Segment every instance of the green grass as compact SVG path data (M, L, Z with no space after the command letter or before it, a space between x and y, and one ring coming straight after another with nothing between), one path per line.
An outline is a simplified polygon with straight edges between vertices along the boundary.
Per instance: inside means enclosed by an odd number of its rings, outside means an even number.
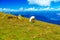
M14 18L14 16L9 14L5 14L0 12L0 40L60 40L60 25L53 24L39 21L35 20L35 23L30 23L28 18L22 17L20 18L22 19L12 18L8 19L9 16L13 16Z

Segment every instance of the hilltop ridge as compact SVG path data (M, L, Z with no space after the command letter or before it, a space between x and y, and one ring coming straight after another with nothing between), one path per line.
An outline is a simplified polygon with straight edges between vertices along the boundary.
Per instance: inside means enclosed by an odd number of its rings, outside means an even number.
M35 20L35 23L31 23L29 22L29 18L21 17L21 19L18 19L17 16L11 15L12 14L7 14L0 12L0 40L60 40L60 25L53 24L40 21ZM12 16L14 18L8 18Z

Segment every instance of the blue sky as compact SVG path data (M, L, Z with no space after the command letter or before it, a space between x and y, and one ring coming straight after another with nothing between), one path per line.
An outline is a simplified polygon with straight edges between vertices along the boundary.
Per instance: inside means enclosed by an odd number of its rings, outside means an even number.
M11 8L15 9L26 6L28 4L26 0L0 0L0 8Z
M31 9L35 9L44 8L42 9L46 8L50 8L49 9L51 8L54 9L54 8L58 9L59 8L60 10L60 0L0 0L0 11L2 7L4 10L4 8L8 9L6 8L13 9L26 9L26 8Z

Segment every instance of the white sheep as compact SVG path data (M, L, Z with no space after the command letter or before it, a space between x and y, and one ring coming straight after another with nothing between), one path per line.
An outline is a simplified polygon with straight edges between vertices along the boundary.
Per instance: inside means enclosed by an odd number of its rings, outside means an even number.
M29 20L29 22L35 22L34 19L35 21L35 16L31 16Z

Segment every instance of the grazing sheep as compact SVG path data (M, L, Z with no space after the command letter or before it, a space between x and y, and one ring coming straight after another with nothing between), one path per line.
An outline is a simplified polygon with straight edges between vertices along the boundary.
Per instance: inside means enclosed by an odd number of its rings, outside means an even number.
M35 16L31 16L29 20L29 22L33 22L34 24L35 20Z

